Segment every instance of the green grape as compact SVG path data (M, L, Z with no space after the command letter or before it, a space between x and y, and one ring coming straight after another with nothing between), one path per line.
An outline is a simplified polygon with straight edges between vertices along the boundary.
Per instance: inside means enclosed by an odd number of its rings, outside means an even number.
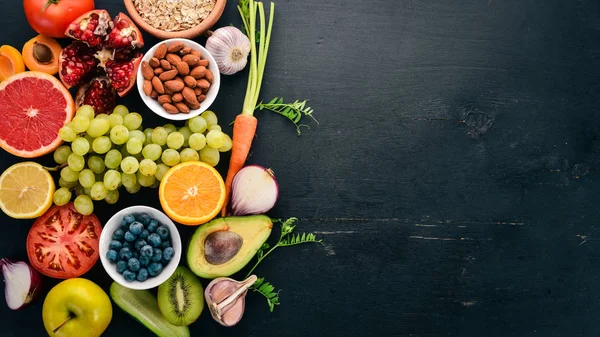
M209 127L209 130L213 130L222 131L222 130L221 126L217 125L213 125Z
M71 142L75 140L77 136L76 132L70 127L68 126L63 126L63 127L59 129L58 135L62 140L67 142Z
M77 137L71 144L71 146L72 152L82 156L88 153L90 149L90 144L87 139L86 139L82 137Z
M220 158L220 154L218 150L214 148L210 147L204 147L200 152L200 160L212 166L216 166L219 162Z
M223 146L224 144L224 133L220 131L214 130L210 130L206 135L206 144L210 147L217 149Z
M169 134L176 131L177 130L175 126L172 124L165 124L163 127Z
M120 183L121 183L121 174L116 170L109 170L105 173L104 178L104 184L108 191L109 190L114 190L118 188Z
M155 179L153 183L150 187L151 188L158 188L160 185L160 181L156 179Z
M181 133L174 131L169 134L167 138L167 143L166 143L169 148L177 150L178 149L183 145L184 141L184 137Z
M94 209L94 206L92 201L89 196L85 195L80 195L75 198L74 203L75 208L80 214L84 215L88 215L92 213Z
M101 157L97 156L89 156L87 164L91 171L97 174L102 173L105 169L105 165L104 161Z
M170 168L170 167L163 163L161 163L157 165L157 169L155 175L155 176L158 181L162 180L162 179L167 172Z
M115 113L112 113L108 118L110 125L111 128L117 125L123 125L124 120L123 116L120 115Z
M198 151L205 147L206 143L206 137L201 133L195 133L190 136L188 141L189 145L189 147L197 151Z
M90 119L84 116L75 116L72 120L72 126L73 130L77 133L81 133L86 131L90 124Z
M114 149L111 149L105 156L104 162L106 166L110 169L115 169L119 166L122 159L122 155L118 150Z
M159 145L155 144L149 144L144 147L142 151L142 154L145 159L149 159L155 161L159 159L161 155L162 151L162 149Z
M137 173L137 180L140 185L144 187L149 187L154 183L156 179L154 175L148 176L143 175L139 170Z
M173 166L177 165L180 161L180 153L173 149L166 149L162 154L161 159L163 163L169 166Z
M99 114L94 117L98 119L108 120L109 116L108 114L102 113L103 114Z
M209 110L205 110L201 115L202 118L204 118L207 124L207 127L218 124L218 119L216 115L213 111Z
M141 188L141 185L138 183L137 183L132 187L126 187L127 192L131 194L133 194L138 193Z
M57 164L61 165L67 162L68 158L68 157L72 152L70 146L66 145L62 145L54 151L53 156L54 160Z
M124 173L121 176L121 181L123 186L125 186L125 188L131 188L137 184L137 181L136 174L132 174Z
M61 177L60 179L59 177L59 186L62 187L69 188L73 188L77 185L77 181L74 181L70 182L65 180Z
M161 146L166 144L168 135L168 132L162 127L158 127L153 129L152 136L152 142Z
M224 145L217 150L220 152L227 152L231 150L232 146L232 139L225 133L223 133L224 137Z
M79 184L85 188L91 188L95 182L96 180L95 175L91 169L85 169L80 172L79 177Z
M124 117L126 115L130 112L129 111L127 107L123 105L117 105L113 110L113 114L118 114Z
M75 116L81 116L87 118L88 120L92 120L94 118L95 112L92 106L88 105L83 105L77 109L76 112Z
M141 152L143 147L143 141L137 138L132 138L127 141L127 143L126 148L129 153L133 155L135 155Z
M110 130L110 138L113 143L119 145L124 144L129 138L129 130L123 125L117 125Z
M130 130L135 130L139 128L142 123L142 116L138 113L133 112L128 114L123 117L123 125L127 127Z
M139 163L138 161L135 157L129 156L122 160L120 165L121 169L124 173L131 174L136 173L139 167Z
M105 201L109 204L114 204L118 201L119 197L119 192L116 188L115 190L112 190L108 191L106 198L105 196Z
M151 138L153 131L153 129L151 128L145 128L143 132L145 136L144 145L152 144L152 140Z
M99 137L105 134L109 131L110 127L110 122L106 119L102 119L97 117L90 121L90 124L87 130L87 134L92 137L95 138Z
M79 171L83 170L83 169L85 165L85 159L81 156L77 154L73 153L71 154L70 154L67 161L68 165L68 167L75 171L79 172Z
M80 172L72 170L69 166L65 166L67 167L62 168L60 172L60 177L64 180L68 182L74 182L78 181L79 173Z
M84 189L81 185L77 183L74 189L76 197L78 195L85 194Z
M72 195L70 190L68 188L62 187L61 187L54 192L53 197L53 201L56 205L60 206L64 205L70 201Z
M139 173L140 173L145 176L153 176L155 173L157 168L157 164L153 160L147 159L143 159L139 164Z
M103 154L107 152L111 149L112 145L112 143L109 137L105 136L100 136L102 137L95 138L92 143L92 148L94 152L99 154Z
M184 148L180 153L180 160L183 164L183 162L194 161L198 161L199 157L198 152L193 149L189 148Z
M123 158L128 156L132 156L131 155L127 150L127 147L125 146L121 146L120 150L120 154L121 153Z
M196 116L189 120L189 128L192 132L197 133L203 133L207 128L207 122L204 118L200 116Z
M145 133L139 130L133 130L129 132L129 136L130 140L133 139L137 139L141 140L142 143L144 143L146 139Z
M108 191L103 181L97 181L92 185L91 190L91 198L94 200L102 200L105 198Z
M182 146L185 147L187 147L189 138L192 133L188 126L184 126L177 131L182 134L184 138L184 142Z

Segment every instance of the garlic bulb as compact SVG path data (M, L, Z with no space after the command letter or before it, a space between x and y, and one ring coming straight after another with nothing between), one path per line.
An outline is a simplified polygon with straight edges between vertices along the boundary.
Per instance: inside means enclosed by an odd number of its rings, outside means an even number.
M216 29L208 39L206 43L206 48L214 58L221 74L231 75L243 70L247 63L247 58L251 48L249 38L235 27L231 26Z

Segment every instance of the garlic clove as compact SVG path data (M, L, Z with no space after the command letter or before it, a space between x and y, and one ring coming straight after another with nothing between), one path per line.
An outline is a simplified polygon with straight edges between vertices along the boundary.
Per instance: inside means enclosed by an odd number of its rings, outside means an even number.
M237 28L232 26L217 28L207 40L205 47L214 58L220 73L227 75L232 75L244 69L247 64L247 60L251 47L248 37Z
M210 282L205 291L205 298L213 319L222 325L228 327L235 325L240 321L243 315L245 307L245 297L249 288L256 282L257 278L255 275L252 275L245 280L241 282L225 277L217 278Z

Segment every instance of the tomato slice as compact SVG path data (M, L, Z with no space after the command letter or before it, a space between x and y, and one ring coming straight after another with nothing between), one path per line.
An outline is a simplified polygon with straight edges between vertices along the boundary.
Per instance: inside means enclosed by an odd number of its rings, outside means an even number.
M99 258L99 239L102 228L98 219L94 214L85 216L77 212L72 202L62 206L53 206L36 220L29 232L27 239L27 252L31 265L42 274L50 277L62 279L77 277L89 271Z

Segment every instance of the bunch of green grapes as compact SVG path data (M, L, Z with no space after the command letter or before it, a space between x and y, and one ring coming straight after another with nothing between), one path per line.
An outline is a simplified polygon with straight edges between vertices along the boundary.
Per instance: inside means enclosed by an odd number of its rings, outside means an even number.
M231 151L232 141L228 135L222 132L214 112L208 111L187 121L185 126L178 128L171 124L143 130L141 114L131 112L123 105L116 106L111 114L96 114L91 106L85 105L78 108L72 121L59 130L59 137L67 143L54 151L54 159L57 164L65 166L60 170L59 188L54 193L53 200L56 205L64 205L70 201L74 191L76 195L74 202L76 210L84 215L91 214L94 209L93 201L104 200L111 205L119 200L119 188L123 186L130 193L136 193L143 187L158 187L161 179L171 167L183 162L199 160L216 167L220 159L220 152Z

